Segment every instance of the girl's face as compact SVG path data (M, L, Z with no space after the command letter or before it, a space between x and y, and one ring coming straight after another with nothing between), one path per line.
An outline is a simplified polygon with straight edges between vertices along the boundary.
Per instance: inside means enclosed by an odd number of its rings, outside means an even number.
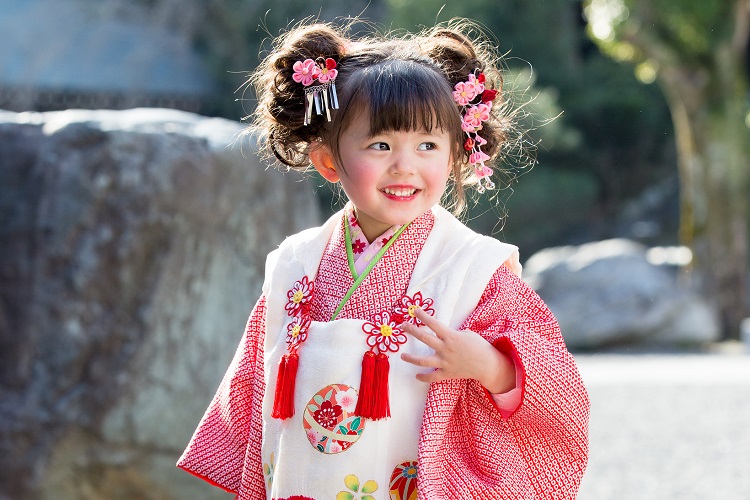
M340 159L344 167L337 172L344 192L355 207L359 225L367 239L371 242L393 225L400 225L410 222L439 202L445 190L451 169L451 137L449 133L438 128L428 132L424 130L384 132L371 137L369 130L369 119L360 116L354 118L341 135L338 143Z

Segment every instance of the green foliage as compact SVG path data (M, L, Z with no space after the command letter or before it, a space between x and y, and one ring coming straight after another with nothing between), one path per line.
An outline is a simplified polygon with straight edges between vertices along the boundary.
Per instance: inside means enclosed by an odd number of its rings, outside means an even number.
M583 3L592 37L607 53L616 59L641 62L650 56L649 44L656 42L665 47L677 58L686 63L697 64L710 58L717 44L728 37L735 16L734 7L735 3L729 0L707 1L703 0L587 0ZM602 27L606 24L610 25L608 31Z
M580 2L569 0L547 0L543 2L527 2L520 0L486 1L480 0L442 1L424 0L417 10L402 0L389 0L390 18L396 20L394 27L410 29L459 16L482 21L508 69L507 79L516 94L526 88L525 95L516 95L519 104L529 100L521 127L529 130L529 142L537 145L538 166L519 178L509 202L493 209L484 201L471 212L471 225L484 233L506 224L505 236L535 247L557 244L577 235L581 226L589 226L591 239L612 236L613 224L595 225L594 221L614 218L623 202L639 195L644 188L671 175L675 169L670 115L664 98L656 86L640 84L629 66L622 65L601 54L587 37ZM538 215L543 218L535 224L530 215ZM539 213L535 212L531 204L538 204ZM566 196L579 190L579 196Z

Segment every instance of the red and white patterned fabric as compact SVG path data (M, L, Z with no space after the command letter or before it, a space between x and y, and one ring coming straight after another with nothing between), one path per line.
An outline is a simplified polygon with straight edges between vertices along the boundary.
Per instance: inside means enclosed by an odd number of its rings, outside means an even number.
M463 317L460 327L478 332L499 349L511 356L521 373L522 397L516 409L498 408L485 389L475 380L451 380L431 384L427 392L418 445L418 486L420 499L527 499L532 498L575 499L587 460L588 398L572 358L567 351L555 319L538 296L499 261L494 268L477 271L478 275L485 273L483 292L472 299L462 290L446 289L445 294L455 298L453 317ZM266 499L267 473L274 464L264 464L260 453L263 440L263 400L266 384L263 349L267 325L275 313L266 307L267 287L250 316L244 337L221 385L178 465L186 470L245 499ZM428 237L436 238L435 218L451 217L438 207L415 220L398 238L340 311L338 318L367 319L384 310L394 310L405 293L413 294L423 281L441 279L441 273L451 273L453 269L439 269L450 252L462 251L460 245L446 245L442 255L433 255L429 262L419 258ZM338 214L322 228L298 234L295 241L313 241L298 247L301 252L315 252L318 244L321 255L318 268L306 274L314 277L315 297L309 310L313 321L328 321L353 281L346 257L342 214ZM492 259L479 259L467 267L469 273L492 263ZM276 269L276 262L269 257L267 277ZM309 236L328 232L322 245L319 238L311 240ZM301 350L300 364L307 362ZM456 231L455 225L443 237ZM381 498L382 488L375 496Z
M368 241L359 225L353 206L350 202L345 208L346 217L349 228L352 246L352 252L354 260L353 264L358 275L361 274L376 255L388 242L398 230L401 226L397 225L392 226L372 241Z

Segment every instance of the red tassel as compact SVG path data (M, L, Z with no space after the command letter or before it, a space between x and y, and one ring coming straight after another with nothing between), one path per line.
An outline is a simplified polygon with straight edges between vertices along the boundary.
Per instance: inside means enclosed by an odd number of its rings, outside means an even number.
M280 360L274 398L274 404L272 414L273 418L285 419L294 416L294 396L299 358L296 352L284 354Z
M376 355L371 351L367 351L363 357L362 372L358 402L355 414L372 420L377 420L390 417L389 396L388 391L389 361L387 355L380 353Z
M373 403L373 389L375 366L375 354L371 351L366 351L363 357L362 364L362 370L358 400L355 411L355 415L361 416L369 418L372 413Z
M375 382L374 387L375 401L373 407L373 415L371 418L374 420L390 417L389 394L388 380L389 378L389 361L387 355L381 353L377 355L375 367Z

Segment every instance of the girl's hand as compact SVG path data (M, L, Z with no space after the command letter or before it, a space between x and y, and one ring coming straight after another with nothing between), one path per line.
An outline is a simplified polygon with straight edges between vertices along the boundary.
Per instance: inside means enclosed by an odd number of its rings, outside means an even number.
M420 327L407 323L402 324L400 328L435 351L432 356L416 356L405 353L401 353L401 359L417 366L435 369L430 372L417 374L416 378L423 382L432 382L455 378L472 378L478 380L490 393L499 394L511 390L515 385L515 369L512 361L478 334L469 330L456 331L428 315L420 309L415 309L415 316L425 325Z

